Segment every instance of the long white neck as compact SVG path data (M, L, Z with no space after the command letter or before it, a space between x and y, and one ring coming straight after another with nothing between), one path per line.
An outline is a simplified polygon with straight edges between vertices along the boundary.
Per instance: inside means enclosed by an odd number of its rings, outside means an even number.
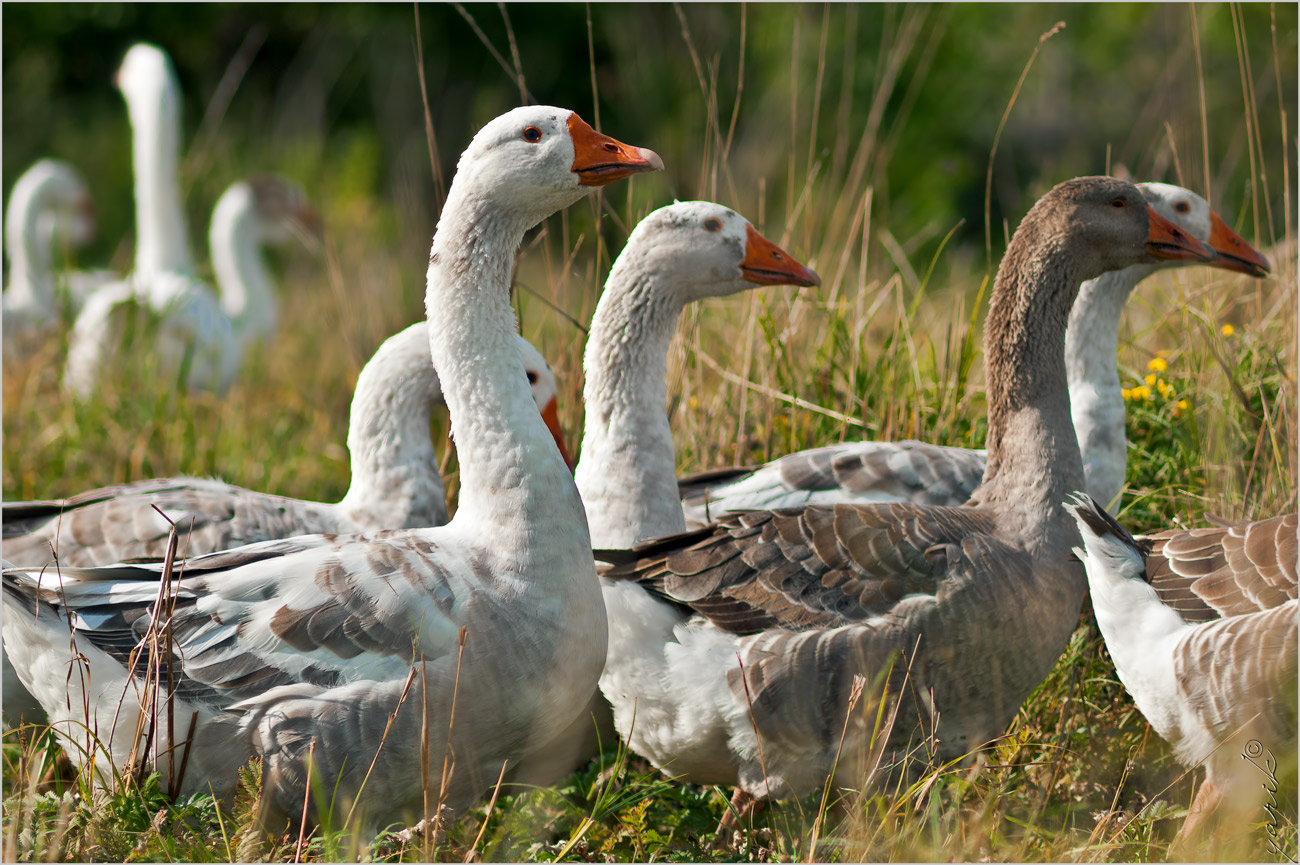
M427 323L420 322L392 337L383 344L359 374L351 406L348 437L352 475L349 490L337 507L359 524L368 528L409 528L446 523L445 493L438 473L438 463L429 428L431 412L442 400L441 390L429 356Z
M441 382L459 460L461 487L458 510L450 525L490 526L495 545L534 562L563 560L576 567L583 556L590 570L590 542L581 502L568 469L544 425L530 392L515 341L516 325L509 302L510 268L524 233L535 221L520 217L469 191L475 185L458 174L446 202L433 243L427 283L426 305L432 361ZM571 579L573 574L553 573L553 579Z
M1135 265L1083 283L1070 313L1065 338L1065 358L1072 418L1083 461L1087 493L1107 507L1118 500L1125 482L1126 454L1125 412L1117 366L1118 328L1123 310L1135 286L1158 268L1148 265Z
M574 476L585 505L595 548L627 548L644 539L686 530L677 489L673 443L666 411L667 352L683 306L673 292L659 289L651 277L619 262L612 271L595 313L584 355L586 419L581 457Z
M48 184L25 184L20 181L12 193L5 227L6 245L10 263L9 282L6 291L8 303L38 308L51 315L54 307L51 248L51 233L43 201L48 192Z
M1116 548L1118 543L1113 537L1088 540L1088 582L1096 619L1120 678L1143 712L1158 730L1169 730L1176 715L1169 700L1162 698L1174 687L1171 651L1179 639L1193 627L1160 601L1154 589L1135 573L1130 557Z
M274 285L261 253L253 189L242 182L233 186L222 196L214 209L210 230L210 249L222 310L231 318L240 339L245 342L268 339L275 330L277 311Z
M186 227L177 181L179 163L181 110L179 88L170 80L154 98L138 99L127 103L133 131L133 164L136 206L136 243L135 276L146 281L163 272L191 272L192 266L186 234Z

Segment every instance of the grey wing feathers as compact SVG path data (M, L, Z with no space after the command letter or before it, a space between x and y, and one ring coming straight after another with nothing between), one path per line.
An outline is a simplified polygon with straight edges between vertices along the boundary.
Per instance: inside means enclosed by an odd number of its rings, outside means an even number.
M56 555L60 565L93 566L132 559L161 558L165 553L172 520L180 533L179 548L181 555L195 555L255 542L294 535L339 530L334 520L323 520L321 509L311 503L252 491L212 480L177 478L144 481L99 489L62 501L5 504L4 511L5 528L4 557L17 565L34 566L50 562Z
M703 615L731 633L752 634L776 626L787 628L832 627L859 622L888 611L893 604L909 594L936 594L949 562L952 539L959 544L964 533L992 528L986 515L967 508L919 508L900 504L815 506L731 514L707 529L680 535L678 547L662 540L638 549L641 558L609 568L605 578L637 580L659 595Z
M281 686L296 684L325 689L375 670L384 677L408 665L414 653L413 616L430 617L413 605L391 604L386 611L376 599L404 590L409 581L437 579L439 574L415 573L422 568L438 571L437 564L422 565L427 550L393 532L368 536L308 536L255 544L184 561L182 577L170 583L174 606L170 620L178 695L218 711ZM6 595L32 610L40 603L58 620L70 620L77 632L127 667L141 641L160 626L154 617L161 566L154 564L93 569L66 568L60 581L41 582L35 569L8 569L3 576ZM349 573L341 556L348 545L367 542L362 574Z
M688 524L699 524L733 511L801 505L897 501L917 504L946 506L964 504L981 481L985 463L985 452L909 441L899 442L856 442L806 450L780 458L759 468L714 470L678 481Z
M1189 707L1222 738L1245 726L1274 742L1294 741L1296 733L1297 629L1300 603L1293 599L1272 609L1228 618L1192 630L1175 648L1174 665L1179 689Z
M1297 597L1297 515L1293 513L1270 519L1236 525L1165 532L1151 536L1154 548L1147 567L1150 579L1163 601L1188 621L1211 621L1222 616L1235 616L1273 608Z

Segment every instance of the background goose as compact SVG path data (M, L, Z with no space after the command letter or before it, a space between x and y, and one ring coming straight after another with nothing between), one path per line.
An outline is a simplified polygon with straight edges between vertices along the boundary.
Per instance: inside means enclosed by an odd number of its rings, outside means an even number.
M168 371L179 370L189 355L188 387L225 391L237 374L244 350L252 342L268 338L275 328L276 306L272 281L259 249L263 243L284 243L298 231L319 233L319 219L296 184L277 176L263 175L231 185L214 206L210 241L218 295L196 277L181 271L159 273L149 281L145 306L161 318L151 350L157 353L161 367ZM87 398L121 338L122 318L141 297L141 286L134 275L126 281L105 287L91 296L74 325L64 378L65 387L77 397Z
M458 512L447 526L342 536L312 535L252 545L187 561L171 623L177 681L177 731L197 720L181 790L230 791L239 766L255 755L262 756L264 819L273 826L302 812L309 765L332 785L335 812L355 801L363 831L443 806L458 811L494 782L503 766L550 739L573 719L593 691L605 653L605 624L583 512L573 478L532 403L514 345L515 323L509 300L511 261L527 229L601 185L663 165L656 155L598 134L569 110L544 106L515 109L483 126L462 156L432 243L426 297L430 350L451 418L462 483ZM128 695L114 728L115 705L133 690L122 668L126 653L149 623L159 568L124 564L101 569L71 569L39 586L33 570L7 570L4 575L5 633L15 667L56 723L66 731L85 701L119 765L130 748L141 707ZM87 680L50 675L69 664L69 622L73 623L72 646L91 668ZM173 744L164 721L153 739L162 750ZM445 753L455 768L443 789L438 779Z
M1072 418L1083 458L1087 490L1092 497L1107 503L1118 502L1124 483L1126 461L1125 412L1117 366L1118 330L1123 309L1136 286L1158 270L1197 262L1261 278L1269 273L1269 261L1225 224L1205 199L1190 190L1168 184L1150 182L1137 185L1154 211L1213 247L1218 256L1211 262L1164 261L1143 263L1107 273L1084 283L1071 310L1064 347ZM687 524L695 528L732 511L846 502L901 501L917 504L956 505L966 501L979 483L984 470L985 451L914 442L863 442L837 444L794 453L759 467L714 470L682 479L680 491Z
M1184 842L1194 840L1214 822L1236 831L1269 818L1263 807L1271 773L1274 792L1288 762L1294 774L1297 721L1297 625L1300 605L1295 596L1295 519L1290 518L1290 582L1288 591L1249 591L1250 603L1224 605L1240 611L1210 622L1190 623L1165 603L1148 579L1147 564L1159 564L1159 557L1146 558L1150 544L1134 540L1104 509L1086 496L1078 495L1073 508L1085 546L1076 552L1085 563L1096 618L1120 679L1151 726L1174 747L1176 757L1185 765L1205 764L1206 775L1178 838ZM1269 571L1235 566L1233 584L1254 587L1272 582ZM1165 537L1164 548L1196 541L1187 532ZM1266 521L1274 530L1284 527L1284 521Z
M84 179L74 167L60 160L43 159L30 168L14 183L5 216L5 245L9 260L8 280L3 296L3 334L5 355L16 358L22 354L28 334L41 333L57 322L60 303L57 287L62 276L56 276L54 268L54 245L82 246L92 238L95 225L93 203Z
M443 525L447 520L445 497L428 423L434 406L443 404L442 388L428 356L428 324L420 321L386 340L359 374L351 408L347 443L351 457L351 486L337 504L306 501L250 490L213 479L182 477L145 480L96 489L64 500L5 503L3 555L8 564L29 567L91 567L136 558L160 559L165 555L172 521L182 532L178 548L182 555L198 555L256 542L306 534L356 532ZM522 336L514 339L536 403L566 462L568 458L558 420L555 375L537 350ZM4 721L37 721L43 714L34 698L22 687L6 655L3 661Z
M1015 232L998 272L985 330L989 415L989 457L982 482L965 508L903 504L812 506L729 515L713 526L645 545L605 574L615 584L604 592L610 620L628 625L614 630L600 689L614 705L616 724L631 748L668 774L694 782L737 784L736 809L743 813L754 800L819 790L833 772L842 787L869 782L871 725L883 686L888 688L892 721L876 756L881 774L905 771L909 764L963 757L1001 734L1021 703L1051 670L1076 623L1086 583L1068 552L1079 536L1060 502L1084 477L1070 418L1063 353L1067 318L1080 282L1107 271L1164 257L1209 260L1213 251L1149 209L1136 187L1113 178L1091 177L1062 182L1036 203ZM858 675L872 686L850 716L851 695Z
M593 318L584 355L585 425L581 456L575 474L595 547L628 547L641 540L684 530L675 484L673 441L665 409L668 349L679 319L688 304L711 297L724 297L761 285L787 284L804 286L820 284L819 276L761 235L745 218L728 208L706 201L677 202L648 214L636 227L612 266ZM588 710L563 736L519 768L514 780L529 784L550 784L566 777L598 751L598 739L607 745L614 737L608 704L596 693ZM610 620L611 631L622 626Z

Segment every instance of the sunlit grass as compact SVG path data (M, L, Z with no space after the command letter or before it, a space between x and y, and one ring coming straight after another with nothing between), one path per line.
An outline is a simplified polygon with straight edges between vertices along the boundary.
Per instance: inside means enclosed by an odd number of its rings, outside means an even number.
M434 838L383 836L368 851L341 830L258 838L256 771L230 804L199 796L171 803L151 778L115 792L94 791L85 779L41 782L53 758L50 742L29 730L4 737L4 856L29 860L333 860L361 855L391 861L502 859L587 861L992 860L1162 861L1192 799L1195 780L1151 731L1120 685L1087 610L1064 655L978 771L944 766L910 787L775 804L728 849L711 846L730 791L672 783L617 745L555 788L503 793ZM944 13L907 6L898 14L871 104L853 107L854 124L830 140L818 140L817 112L848 114L815 63L797 68L809 98L788 105L787 140L757 144L733 137L736 105L757 95L720 92L704 58L690 73L710 116L696 150L700 192L732 205L824 277L820 289L767 288L690 309L670 351L669 403L681 472L769 459L799 448L864 437L982 447L985 434L981 325L993 276L982 251L943 242L957 226L934 223L914 236L894 236L888 222L887 168L908 111L886 111L924 87L935 41L926 32ZM6 499L62 496L113 482L175 474L214 475L248 487L309 499L337 500L347 488L346 413L358 370L381 340L420 317L430 226L398 218L408 212L365 195L374 144L361 137L301 152L302 169L328 178L315 186L330 232L322 253L280 253L282 328L275 341L249 357L239 381L225 398L179 392L141 353L108 372L92 401L74 406L57 388L67 333L56 335L26 358L4 366L3 490ZM1128 398L1129 478L1119 517L1134 531L1204 523L1209 516L1251 520L1293 510L1297 451L1295 250L1290 196L1257 177L1255 203L1285 213L1288 232L1270 252L1275 275L1259 281L1201 268L1159 274L1136 291L1120 336L1120 369ZM580 430L583 334L609 264L635 220L656 205L638 185L632 195L611 187L596 204L582 203L526 239L516 276L521 326L560 375L561 418L573 435ZM754 175L763 147L786 148L789 192L778 201ZM791 44L824 62L822 32L795 33ZM447 455L448 495L456 495L455 459ZM994 226L989 231L995 251L1011 226ZM1040 192L1063 177L1034 177ZM445 419L434 420L435 441L445 439ZM1294 855L1295 825L1283 828Z

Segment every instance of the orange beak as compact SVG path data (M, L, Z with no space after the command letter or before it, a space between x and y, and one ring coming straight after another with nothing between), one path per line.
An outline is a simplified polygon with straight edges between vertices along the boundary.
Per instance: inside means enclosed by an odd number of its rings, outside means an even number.
M1213 263L1218 257L1212 248L1157 213L1148 204L1149 232L1146 242L1148 253L1157 259L1195 261L1205 263Z
M1243 273L1259 278L1266 276L1271 269L1269 261L1236 233L1227 227L1216 212L1211 211L1211 232L1208 242L1219 258L1212 266Z
M559 450L560 454L572 472L575 466L565 445L563 433L558 417L558 405L556 397L552 397L550 401L541 410L542 419L551 433Z
M740 266L744 279L762 285L790 284L800 286L820 286L820 278L816 273L785 252L761 234L751 225L746 225L746 255Z
M568 127L575 151L572 171L579 175L581 186L602 186L631 175L663 169L663 163L660 157L648 149L630 146L597 132L573 112L568 119Z

